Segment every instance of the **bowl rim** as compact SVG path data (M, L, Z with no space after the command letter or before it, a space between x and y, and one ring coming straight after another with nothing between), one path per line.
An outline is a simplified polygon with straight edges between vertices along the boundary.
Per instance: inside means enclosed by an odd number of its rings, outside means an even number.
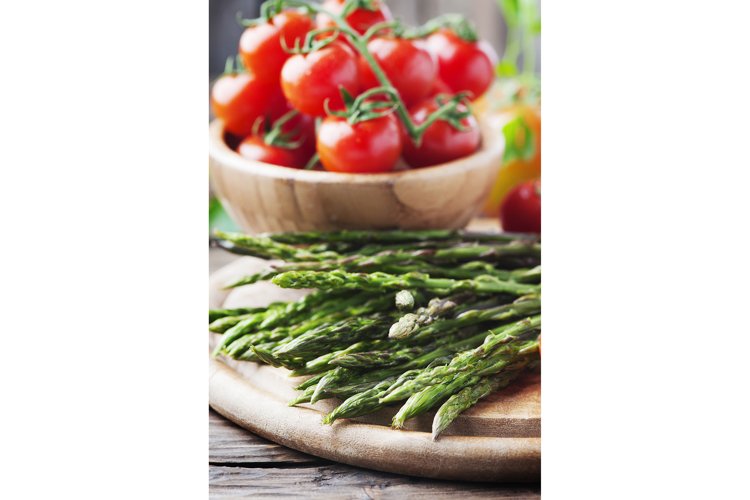
M214 119L209 125L209 158L223 165L254 175L260 175L280 179L292 179L298 181L341 183L342 182L379 184L384 182L409 181L424 179L470 171L484 168L485 162L470 160L498 154L501 158L505 148L504 139L499 126L489 119L479 119L482 135L482 142L479 149L472 155L441 164L409 170L371 174L318 171L290 168L244 158L228 146L224 140L224 128L222 120Z

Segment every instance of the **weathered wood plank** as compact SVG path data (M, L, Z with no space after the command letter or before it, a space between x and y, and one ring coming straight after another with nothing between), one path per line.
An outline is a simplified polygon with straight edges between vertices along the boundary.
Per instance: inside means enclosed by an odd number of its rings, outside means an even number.
M209 410L209 464L228 464L248 466L254 466L272 463L278 466L282 464L314 464L318 465L330 463L324 460L292 450L257 436L229 421L212 410Z
M436 481L364 470L342 465L332 464L315 467L267 468L249 468L210 466L209 471L210 484L209 491L211 498L250 496L257 498L283 497L288 498L365 499L395 498L432 499L459 496L463 498L482 499L486 498L541 499L539 484L508 485Z

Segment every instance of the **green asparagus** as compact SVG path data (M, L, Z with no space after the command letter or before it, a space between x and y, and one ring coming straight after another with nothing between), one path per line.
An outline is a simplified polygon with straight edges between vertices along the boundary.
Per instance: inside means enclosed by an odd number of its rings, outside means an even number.
M493 367L497 364L512 362L518 355L526 350L533 351L535 341L516 341L522 336L539 328L541 324L540 316L527 318L518 322L498 328L487 336L484 343L475 349L456 355L449 365L435 368L425 372L415 379L384 396L381 402L389 403L405 399L425 387L439 383L452 376L458 371L462 371L472 366L476 369ZM501 348L492 356L487 356L492 352L487 346L493 349L506 344L512 344L505 348Z
M524 296L511 303L484 309L477 308L463 311L454 318L435 321L420 329L420 323L419 318L408 314L401 317L390 329L389 338L402 339L409 337L424 338L465 326L472 325L488 321L502 322L511 319L540 313L541 307L541 299L537 296Z
M357 244L376 242L383 243L399 243L433 241L437 241L455 239L473 241L493 241L508 242L520 239L525 240L535 240L536 238L527 234L497 233L481 233L458 230L422 230L410 231L406 230L376 231L370 231L344 230L332 232L321 232L317 231L270 234L263 236L278 242L290 244L305 244L339 242L349 242Z
M432 431L432 437L435 441L439 436L462 412L475 405L479 400L496 391L508 385L522 370L510 370L499 375L482 378L476 385L468 385L458 392L448 398L437 411L433 420Z
M281 261L260 272L235 281L227 288L268 280L282 287L318 289L298 301L272 304L261 308L216 309L209 311L209 331L223 334L214 353L240 360L260 362L292 369L292 375L309 377L297 385L298 395L290 404L314 403L322 399L339 398L343 401L322 420L326 424L371 413L396 402L403 403L391 422L401 428L407 420L441 404L432 423L434 440L464 411L485 396L509 384L518 373L538 363L541 299L540 239L526 235L472 233L450 230L421 231L353 231L292 233L255 236L218 232L214 243L232 252Z
M422 289L431 291L438 294L445 294L461 291L472 291L476 293L505 293L517 295L538 294L541 288L537 285L522 284L508 281L503 281L491 276L482 276L469 280L458 280L438 278L432 278L428 275L419 273L410 273L402 275L394 275L378 272L368 274L360 273L349 273L342 271L321 272L309 271L291 271L273 277L272 282L284 288L307 288L382 291L392 289Z

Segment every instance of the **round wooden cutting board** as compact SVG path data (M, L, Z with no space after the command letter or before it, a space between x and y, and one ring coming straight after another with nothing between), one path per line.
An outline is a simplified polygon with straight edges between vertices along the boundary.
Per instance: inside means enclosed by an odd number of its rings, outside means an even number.
M331 426L321 424L321 417L337 405L335 399L293 407L287 405L297 392L292 388L303 379L290 378L288 370L222 358L209 358L209 402L212 408L237 424L265 438L297 450L331 460L383 471L441 479L484 481L538 481L541 468L541 428L540 377L532 372L504 390L490 396L459 416L437 441L432 440L430 430L434 411L408 421L404 430L393 430L388 426L399 405L357 419L337 421ZM212 275L210 281L210 308L225 308L265 305L275 300L295 300L305 293L297 290L283 290L269 283L260 283L229 291L223 290L223 286L237 278L267 266L267 262L247 257L237 260ZM210 333L210 348L221 336Z

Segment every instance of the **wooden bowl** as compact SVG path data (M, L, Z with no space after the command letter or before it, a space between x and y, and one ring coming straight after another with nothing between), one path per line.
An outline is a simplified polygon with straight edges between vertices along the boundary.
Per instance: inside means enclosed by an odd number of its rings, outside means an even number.
M209 163L213 189L234 221L246 232L273 232L302 230L367 229L398 229L463 228L477 212L486 198L500 168L504 142L500 127L487 120L482 121L483 141L481 149L471 156L437 166L380 174L350 174L292 169L245 159L228 147L224 140L223 124L217 120L210 125Z

